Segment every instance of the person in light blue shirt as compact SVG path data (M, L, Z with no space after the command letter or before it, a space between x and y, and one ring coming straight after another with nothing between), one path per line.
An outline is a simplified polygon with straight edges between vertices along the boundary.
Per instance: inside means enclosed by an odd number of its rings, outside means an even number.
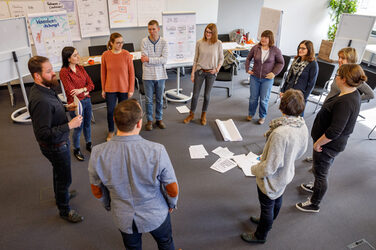
M174 249L170 218L170 214L177 205L178 195L178 185L174 170L167 152L163 145L143 139L139 134L142 127L142 108L136 100L131 99L120 102L115 109L114 118L118 130L117 134L109 141L93 147L89 163L89 175L92 192L94 196L103 202L105 208L111 211L115 224L121 232L126 249L141 249L141 239L142 233L150 232L158 245L158 249Z

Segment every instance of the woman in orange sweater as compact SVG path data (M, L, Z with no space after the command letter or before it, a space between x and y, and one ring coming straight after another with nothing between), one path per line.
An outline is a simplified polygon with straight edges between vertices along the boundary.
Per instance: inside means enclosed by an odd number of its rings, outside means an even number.
M134 90L134 85L135 77L132 57L130 53L122 48L124 41L122 35L118 33L112 33L107 46L109 50L103 53L101 61L101 73L102 93L102 97L106 99L107 109L108 132L107 139L108 142L114 135L114 125L113 114L117 101L120 102L133 96Z

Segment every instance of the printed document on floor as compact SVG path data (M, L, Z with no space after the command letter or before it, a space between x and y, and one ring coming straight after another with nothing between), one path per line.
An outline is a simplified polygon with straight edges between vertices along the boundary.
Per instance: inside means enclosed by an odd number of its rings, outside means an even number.
M208 153L202 144L200 145L193 145L189 147L189 150L191 159L204 159L208 154Z
M221 158L219 158L210 168L217 171L221 173L224 173L233 168L237 166L237 164L233 161L229 159Z
M177 109L179 113L189 113L190 110L189 109L186 105L182 105L184 106L179 106L175 108Z
M225 148L221 147L217 147L216 149L212 150L213 153L218 155L221 158L231 158L234 154L233 152L229 151L229 150L226 146Z

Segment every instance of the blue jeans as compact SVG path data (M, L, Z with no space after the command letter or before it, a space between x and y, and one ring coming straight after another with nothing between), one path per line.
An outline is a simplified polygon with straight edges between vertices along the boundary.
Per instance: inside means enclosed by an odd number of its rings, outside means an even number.
M334 159L339 153L339 152L323 147L321 152L317 152L313 150L313 172L315 180L314 181L313 192L312 196L310 200L314 205L319 206L320 203L327 190L328 184L328 175L330 166L334 163Z
M270 230L271 230L273 222L277 217L281 207L282 203L282 195L276 199L272 200L266 195L257 187L259 202L260 200L260 205L261 209L260 218L255 234L256 238L262 240L266 240L267 235Z
M146 101L146 112L147 120L149 121L153 121L153 98L155 92L156 105L155 116L155 117L157 121L158 121L162 120L163 112L163 96L165 85L165 80L144 80L144 85Z
M80 137L82 129L83 129L83 131L86 143L91 142L91 125L92 107L91 100L90 98L86 98L80 101L82 105L83 109L83 113L82 114L83 118L83 122L82 122L80 127L74 129L72 137L73 145L74 149L76 149L80 148ZM72 119L76 116L75 112L74 111L70 111L69 113Z
M72 181L71 174L71 162L69 144L69 140L67 143L59 147L52 147L40 146L41 151L44 156L51 162L53 169L53 187L55 196L56 204L60 212L60 215L66 215L70 212L69 199L69 187Z
M128 98L128 93L112 92L106 92L106 99L107 111L108 131L110 132L114 132L114 110L117 103L118 102L120 103L121 101L129 99Z
M267 114L268 104L268 103L270 96L271 90L274 80L275 79L268 79L264 78L260 79L252 75L250 77L250 93L249 108L248 115L253 116L255 115L259 100L260 98L259 113L259 118L265 118Z
M150 233L156 241L158 245L158 250L174 250L174 244L172 236L172 231L170 217L169 212L164 222L156 229L150 232ZM138 230L133 220L132 229L134 234L128 234L121 231L122 236L124 245L126 249L133 250L142 250L142 242L141 238L143 233L138 233Z

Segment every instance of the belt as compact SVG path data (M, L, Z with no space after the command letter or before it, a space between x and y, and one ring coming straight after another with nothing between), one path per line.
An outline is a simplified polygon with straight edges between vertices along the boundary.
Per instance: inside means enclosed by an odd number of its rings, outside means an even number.
M211 71L211 69L200 69L204 72L207 73Z
M63 141L63 142L55 144L47 144L42 142L38 142L41 147L48 148L58 148L68 143L65 141Z

